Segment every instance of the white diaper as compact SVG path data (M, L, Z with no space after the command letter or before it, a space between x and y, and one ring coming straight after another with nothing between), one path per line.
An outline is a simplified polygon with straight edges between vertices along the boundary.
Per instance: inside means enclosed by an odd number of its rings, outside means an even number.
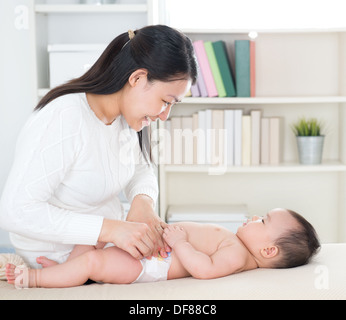
M138 283L155 282L167 280L168 272L170 268L171 264L171 257L169 252L167 258L163 258L159 256L158 258L153 257L151 260L145 259L141 260L141 263L143 267L143 269L141 273L138 277L133 283Z

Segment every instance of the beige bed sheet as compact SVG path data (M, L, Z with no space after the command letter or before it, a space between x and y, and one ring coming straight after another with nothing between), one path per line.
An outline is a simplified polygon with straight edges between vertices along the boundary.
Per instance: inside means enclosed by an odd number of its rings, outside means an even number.
M65 289L27 289L19 290L3 281L0 282L0 300L25 299L35 300L40 299L84 299L129 300L205 300L257 299L346 299L346 244L325 244L317 257L308 265L299 268L282 270L262 269L254 270L213 280L200 280L189 278L154 283L123 285L97 284Z

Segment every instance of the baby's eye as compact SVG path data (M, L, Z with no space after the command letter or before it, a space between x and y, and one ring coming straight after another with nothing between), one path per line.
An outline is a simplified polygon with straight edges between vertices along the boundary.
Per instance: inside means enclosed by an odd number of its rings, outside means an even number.
M261 220L264 225L264 219L261 219Z

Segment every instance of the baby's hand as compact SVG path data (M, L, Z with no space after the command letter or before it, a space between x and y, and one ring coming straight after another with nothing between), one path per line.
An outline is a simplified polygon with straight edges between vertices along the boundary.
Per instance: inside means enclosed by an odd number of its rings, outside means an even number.
M171 248L175 248L174 247L178 242L183 241L187 241L187 235L186 231L182 228L178 226L167 226L169 227L165 228L164 233L163 235L164 239Z

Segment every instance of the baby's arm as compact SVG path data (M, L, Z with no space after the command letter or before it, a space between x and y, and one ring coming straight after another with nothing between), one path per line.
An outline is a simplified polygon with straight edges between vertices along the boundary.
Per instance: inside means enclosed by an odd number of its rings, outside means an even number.
M210 256L202 252L198 251L189 243L186 231L182 228L178 226L170 226L164 230L164 238L168 244L173 249L186 270L194 277L200 279L211 279L226 276L239 271L243 265L241 262L242 259L237 257L231 245L223 247Z

